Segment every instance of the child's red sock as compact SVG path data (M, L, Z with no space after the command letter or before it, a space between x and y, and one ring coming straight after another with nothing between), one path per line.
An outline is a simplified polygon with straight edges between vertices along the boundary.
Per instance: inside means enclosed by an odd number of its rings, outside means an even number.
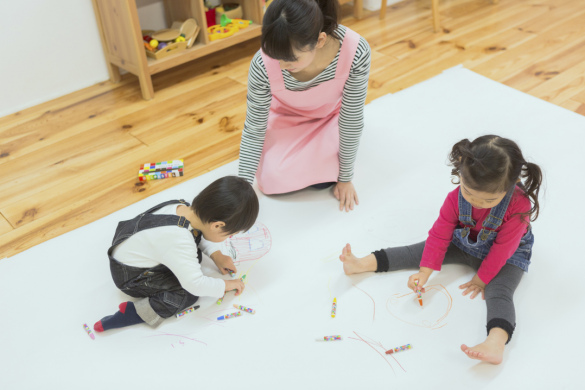
M128 302L124 302L119 305L120 310L113 315L104 317L99 321L94 324L94 330L97 332L102 332L111 329L124 327L144 322L140 316L137 313L133 302L129 301Z

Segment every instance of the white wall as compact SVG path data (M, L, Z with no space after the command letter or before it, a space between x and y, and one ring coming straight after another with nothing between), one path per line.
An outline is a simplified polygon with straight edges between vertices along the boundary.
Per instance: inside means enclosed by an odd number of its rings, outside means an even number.
M0 54L0 117L4 116L90 86L109 78L101 45L98 29L90 0L0 0L0 34L3 45ZM161 0L138 0L138 11L142 27L150 29L166 28ZM364 7L370 10L380 9L380 0L364 0ZM401 0L388 0L389 5Z
M108 79L107 69L105 63L91 1L67 0L21 0L17 1L4 0L0 2L0 35L3 43L0 58L0 117L17 111L58 97Z

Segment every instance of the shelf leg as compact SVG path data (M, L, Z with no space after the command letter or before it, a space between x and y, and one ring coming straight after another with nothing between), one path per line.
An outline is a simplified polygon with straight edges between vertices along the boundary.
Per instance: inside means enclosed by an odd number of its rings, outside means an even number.
M432 10L433 24L434 32L439 32L441 29L440 23L439 6L439 0L432 0Z
M146 100L150 100L154 97L154 93L152 81L151 76L148 74L144 74L139 76L138 76L140 84L143 99Z

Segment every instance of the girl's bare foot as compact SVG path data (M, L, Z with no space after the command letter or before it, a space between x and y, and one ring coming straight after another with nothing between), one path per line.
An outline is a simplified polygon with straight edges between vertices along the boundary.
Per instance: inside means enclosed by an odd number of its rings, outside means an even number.
M345 274L349 275L359 273L371 271L376 271L377 267L377 263L374 255L371 254L363 258L356 258L351 251L351 247L349 243L343 248L342 253L339 257L343 263L343 267Z
M471 358L487 362L495 365L500 364L503 360L503 355L508 336L507 332L500 328L492 328L487 338L484 342L473 347L469 347L463 343L461 346L461 350Z

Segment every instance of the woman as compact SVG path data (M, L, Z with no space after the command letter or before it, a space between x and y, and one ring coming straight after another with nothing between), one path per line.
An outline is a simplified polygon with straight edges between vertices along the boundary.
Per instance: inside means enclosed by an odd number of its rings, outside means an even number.
M261 48L251 62L248 83L247 114L241 141L239 175L252 183L255 175L261 191L267 194L280 194L308 187L325 188L335 185L334 194L340 202L340 210L350 211L359 202L357 193L352 183L355 159L364 122L363 115L370 65L370 48L366 41L353 31L337 23L338 5L336 0L274 0L267 9L263 20Z

